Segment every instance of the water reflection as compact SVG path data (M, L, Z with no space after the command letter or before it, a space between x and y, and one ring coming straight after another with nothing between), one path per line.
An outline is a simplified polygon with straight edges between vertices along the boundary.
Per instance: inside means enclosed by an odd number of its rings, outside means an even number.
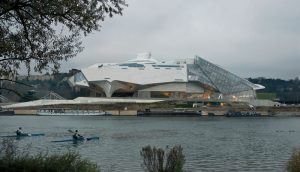
M0 117L0 133L4 135L8 134L18 126L26 127L27 130L36 133L46 133L46 136L42 137L21 138L16 141L20 144L20 148L28 149L32 152L45 151L52 153L59 153L67 151L77 151L86 158L88 158L99 164L104 171L110 170L119 171L141 171L141 158L139 152L143 146L149 145L164 148L169 148L175 145L182 145L186 160L185 167L187 171L283 171L286 163L294 147L300 146L300 118L228 118L161 118L115 117L56 117L15 116L11 117ZM75 126L86 136L99 136L101 140L67 142L63 143L52 143L51 141L63 138L71 138L70 133L65 131ZM31 144L30 149L25 146Z

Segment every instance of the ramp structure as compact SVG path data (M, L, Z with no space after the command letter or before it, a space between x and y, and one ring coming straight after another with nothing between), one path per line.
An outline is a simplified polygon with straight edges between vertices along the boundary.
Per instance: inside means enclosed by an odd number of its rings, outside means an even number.
M12 101L5 97L6 96L0 95L0 102L3 103L8 103L12 102Z
M39 99L44 100L67 100L58 94L52 91L49 91L49 93L43 97Z

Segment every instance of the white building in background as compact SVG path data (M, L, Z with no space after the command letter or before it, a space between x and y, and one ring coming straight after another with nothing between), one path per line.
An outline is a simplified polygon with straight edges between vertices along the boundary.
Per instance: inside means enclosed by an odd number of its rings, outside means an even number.
M174 98L182 98L186 99L190 98L197 99L220 99L237 101L240 100L250 100L256 98L255 90L264 88L263 86L252 83L245 79L239 77L214 64L211 63L198 56L194 58L168 62L166 61L158 61L152 58L150 53L138 54L137 58L123 63L101 63L93 65L83 69L69 79L69 83L76 88L85 89L89 90L91 96L98 97L132 96L132 97L147 98L159 98L163 97Z

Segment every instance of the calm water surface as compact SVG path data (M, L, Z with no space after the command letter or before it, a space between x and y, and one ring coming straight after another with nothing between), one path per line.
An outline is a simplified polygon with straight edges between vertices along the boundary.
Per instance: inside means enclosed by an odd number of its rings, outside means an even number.
M284 171L286 163L291 154L293 148L300 146L300 118L292 117L281 118L277 117L255 118L236 118L214 117L93 117L81 116L66 117L20 116L0 116L0 135L12 134L16 130L18 126L22 126L24 131L35 133L45 133L46 137L37 137L25 138L16 141L21 146L33 152L46 151L53 153L62 152L69 150L76 150L85 157L90 159L98 164L103 171L142 171L141 164L141 160L139 152L143 146L149 145L163 148L180 144L182 145L186 159L185 169L188 171ZM50 140L57 140L71 137L67 130L69 129L77 129L86 136L100 136L100 140L77 144L69 143L51 143Z

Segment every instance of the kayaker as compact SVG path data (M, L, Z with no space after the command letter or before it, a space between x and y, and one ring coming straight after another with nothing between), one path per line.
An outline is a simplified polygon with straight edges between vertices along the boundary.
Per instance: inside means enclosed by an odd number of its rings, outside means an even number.
M22 126L21 128L20 126L16 132L17 136L21 136L23 134L22 130Z
M79 134L78 130L75 130L75 133L73 135L73 139L77 140L78 139L83 139L84 137L83 136Z

